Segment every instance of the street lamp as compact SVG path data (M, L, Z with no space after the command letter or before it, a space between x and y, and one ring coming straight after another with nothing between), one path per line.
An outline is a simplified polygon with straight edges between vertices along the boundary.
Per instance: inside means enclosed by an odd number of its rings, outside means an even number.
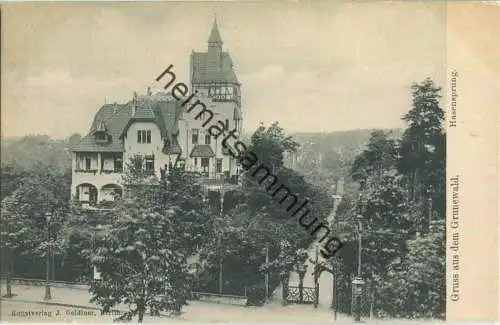
M432 199L430 196L428 199L428 231L429 233L431 229L432 217Z
M267 268L265 272L265 288L266 302L268 302L269 298L269 271ZM269 266L269 245L270 244L266 243L266 247L264 248L266 256L265 257L265 262L266 268Z
M47 226L47 241L46 262L46 280L45 291L45 295L44 299L47 300L51 300L50 279L50 260L51 246L50 239L51 241L50 228L50 223L52 216L52 215L49 211L45 214Z
M302 302L303 300L303 282L305 275L307 271L307 265L304 263L302 263L297 266L297 272L299 276L299 301Z
M352 283L353 289L353 303L352 301L353 306L354 320L358 323L361 319L361 299L363 286L365 283L361 276L361 262L362 240L362 224L363 216L359 213L356 218L358 225L357 229L358 235L358 259L357 276L353 279Z

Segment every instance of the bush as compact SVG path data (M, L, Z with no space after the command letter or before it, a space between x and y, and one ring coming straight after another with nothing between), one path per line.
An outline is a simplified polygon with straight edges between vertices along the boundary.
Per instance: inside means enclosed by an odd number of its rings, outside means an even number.
M247 305L254 306L261 306L265 303L266 299L266 294L265 285L260 284L258 285L254 285L247 288Z

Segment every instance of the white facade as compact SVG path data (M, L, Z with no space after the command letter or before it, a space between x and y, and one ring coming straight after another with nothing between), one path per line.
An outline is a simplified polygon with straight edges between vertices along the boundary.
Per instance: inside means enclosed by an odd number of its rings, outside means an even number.
M198 94L189 103L200 101L214 114L210 122L203 126L209 115L196 119L201 108L196 108L189 112L185 111L179 116L175 116L166 105L164 111L156 105L167 98L173 99L171 95L151 94L149 90L145 96L134 96L134 100L126 104L104 105L96 115L91 131L73 151L72 182L72 197L86 204L92 205L113 200L124 192L123 174L132 157L139 156L143 157L142 170L159 180L163 169L168 173L169 166L183 167L188 171L201 173L207 188L217 190L224 186L238 185L240 168L236 160L223 150L222 143L224 136L215 139L207 130L220 120L226 124L229 130L236 129L237 135L241 134L242 126L239 83L233 70L229 54L222 51L222 43L216 24L214 22L207 52L192 52L191 59L192 78L190 90ZM177 125L178 131L176 138L181 150L180 154L166 154L166 145L173 132L172 125ZM187 103L185 110L191 105Z

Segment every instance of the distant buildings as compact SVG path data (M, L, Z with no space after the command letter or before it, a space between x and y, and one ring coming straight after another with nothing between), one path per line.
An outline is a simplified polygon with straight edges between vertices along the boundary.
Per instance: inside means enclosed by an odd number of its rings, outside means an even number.
M203 117L196 120L195 115L186 113L184 107L169 94L163 93L152 94L149 88L147 93L142 95L134 94L132 100L124 104L107 104L101 107L95 116L89 132L79 143L72 147L72 196L85 206L92 207L102 203L111 202L123 195L126 185L122 177L128 163L133 159L137 167L144 172L151 182L156 182L160 179L162 171L169 172L174 166L200 173L208 189L221 191L236 186L239 182L240 168L238 162L233 158L221 146L222 137L215 140L202 125ZM215 20L208 41L208 48L206 52L191 52L190 64L191 92L198 91L198 98L202 101L216 114L215 118L229 124L230 129L235 128L241 133L242 119L240 84L233 69L233 65L229 53L222 51L222 40Z

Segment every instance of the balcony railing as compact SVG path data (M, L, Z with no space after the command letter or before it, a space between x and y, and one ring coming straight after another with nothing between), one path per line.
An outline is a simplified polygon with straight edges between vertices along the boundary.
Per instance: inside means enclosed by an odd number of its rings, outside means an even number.
M114 168L116 169L103 169L99 171L97 170L99 169L75 169L75 172L81 173L98 174L98 173L103 174L122 173L123 171L123 170L119 168Z
M228 173L214 173L202 172L200 174L202 178L202 183L206 185L238 185L238 175L228 175Z
M96 175L95 174L99 171L96 169L77 169L79 168L75 169L75 172L84 173L88 173Z
M108 169L104 170L106 169L101 170L101 173L107 174L116 173L121 173L124 171L120 168L116 168L114 169Z

